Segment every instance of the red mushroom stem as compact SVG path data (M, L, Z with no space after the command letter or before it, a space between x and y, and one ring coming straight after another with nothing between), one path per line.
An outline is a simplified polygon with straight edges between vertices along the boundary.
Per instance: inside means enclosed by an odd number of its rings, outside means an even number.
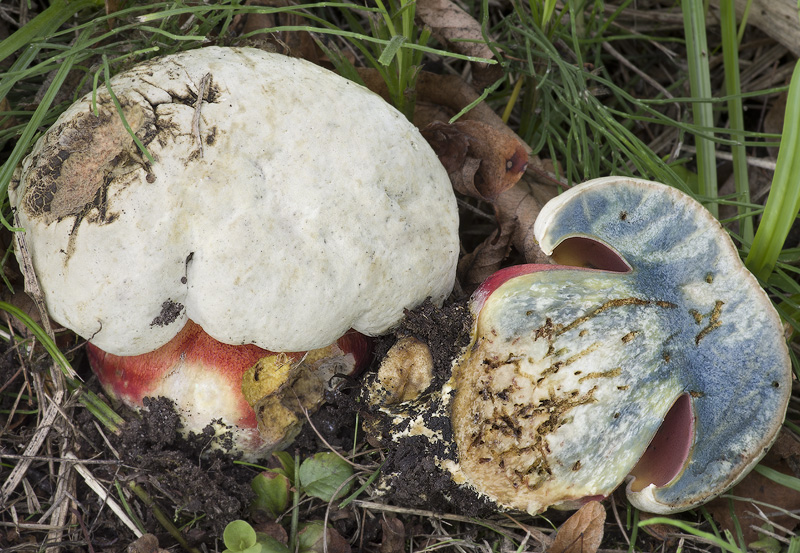
M219 421L233 432L235 447L247 454L256 454L266 446L258 430L256 414L242 393L242 378L245 372L261 359L276 354L253 345L233 345L221 343L210 336L196 323L188 321L184 328L169 342L155 351L137 356L119 356L108 353L89 343L87 349L90 365L107 394L134 408L142 407L145 397L166 397L174 401L186 431L199 432L214 421ZM367 337L351 330L336 341L338 352L350 374L355 374L365 366L370 354L370 345ZM292 363L299 363L308 352L287 352L282 357Z

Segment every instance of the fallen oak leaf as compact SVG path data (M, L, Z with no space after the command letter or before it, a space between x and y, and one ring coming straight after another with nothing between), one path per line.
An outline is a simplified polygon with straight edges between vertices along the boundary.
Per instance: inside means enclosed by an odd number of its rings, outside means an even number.
M450 124L434 121L421 132L432 147L447 170L456 191L469 196L491 202L520 179L527 167L528 155L522 142L507 133L500 131L488 124L478 121L464 120Z
M606 515L605 509L599 501L590 501L583 506L561 525L551 546L547 553L597 553L604 534L604 526Z

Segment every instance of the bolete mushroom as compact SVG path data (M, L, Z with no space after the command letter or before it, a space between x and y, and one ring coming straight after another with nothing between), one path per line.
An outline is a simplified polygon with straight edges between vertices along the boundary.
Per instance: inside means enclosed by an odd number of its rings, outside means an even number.
M423 421L449 415L453 436L436 438L452 440L451 458L440 458L439 464L452 472L454 479L502 506L537 513L551 506L573 508L590 499L606 496L627 479L627 496L635 506L653 513L669 513L692 508L725 491L747 473L768 450L785 416L791 387L790 361L781 322L764 290L743 265L730 238L713 216L689 196L659 183L612 176L578 185L545 205L533 228L540 245L560 265L523 265L502 270L487 280L473 295L470 306L475 319L471 342L454 364L452 376L437 399L406 406L406 420ZM424 433L405 424L403 435ZM420 417L420 409L433 411Z
M348 377L358 374L370 360L370 345L366 336L353 331L346 333L330 346L307 352L284 352L276 354L253 345L228 345L215 340L190 320L172 340L152 352L135 356L119 356L104 352L91 343L86 344L89 361L102 387L113 397L132 407L144 406L145 398L166 397L172 401L181 421L182 433L206 436L210 444L254 460L289 445L300 430L305 417L303 410L312 412L323 402L326 392L334 389ZM209 427L214 433L207 435Z
M383 333L402 319L403 311L430 297L440 303L453 287L458 248L456 203L447 174L424 139L404 117L371 91L308 62L249 48L210 47L146 61L110 79L109 90L102 88L71 105L42 137L20 167L9 191L50 316L112 356L138 356L163 348L193 321L216 342L280 352L302 352L329 347L351 328L368 336Z

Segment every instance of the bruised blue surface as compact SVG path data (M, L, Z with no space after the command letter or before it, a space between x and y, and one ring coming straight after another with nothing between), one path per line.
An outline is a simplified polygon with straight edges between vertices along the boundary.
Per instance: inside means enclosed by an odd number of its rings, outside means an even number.
M676 308L659 310L659 331L649 338L661 340L659 358L646 360L643 369L653 377L642 375L636 386L648 388L652 380L669 375L678 379L681 393L691 393L695 422L694 446L683 471L670 483L654 491L655 500L669 510L687 509L727 489L765 453L784 417L790 391L790 363L780 320L760 286L743 266L729 238L714 218L686 195L661 184L622 178L593 180L566 193L543 208L536 225L537 238L546 254L552 252L558 245L573 236L597 239L617 251L632 269L628 274L608 273L609 294L635 292L637 297L674 304ZM597 272L574 272L569 279L597 278ZM556 309L570 311L569 299L565 298Z

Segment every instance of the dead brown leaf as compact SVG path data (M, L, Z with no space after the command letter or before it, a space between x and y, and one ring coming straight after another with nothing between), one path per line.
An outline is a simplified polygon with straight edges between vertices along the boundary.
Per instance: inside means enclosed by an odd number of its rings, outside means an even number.
M543 205L556 194L556 188L540 185L535 175L537 171L543 171L543 164L535 157L529 169L518 183L498 196L494 203L498 228L472 252L462 257L459 263L459 278L465 290L471 291L492 274L501 268L503 261L509 256L512 247L521 254L525 263L551 263L550 258L543 253L533 233L533 225Z
M604 534L604 526L606 515L605 509L599 501L591 501L583 506L562 524L548 553L597 553Z
M790 511L800 510L800 493L783 486L753 471L729 491L731 495L763 502ZM756 529L766 523L756 515L757 510L750 501L731 500L727 498L717 498L707 504L708 510L722 528L736 534L730 509L730 502L733 502L733 510L741 526L746 545L759 539ZM798 476L792 468L800 466L800 442L790 433L782 429L776 443L760 464L787 474ZM791 531L798 526L798 521L792 517L770 513L770 521ZM767 507L760 507L766 512L771 510Z
M273 521L263 521L252 525L256 532L258 532L265 534L270 537L285 545L288 543L288 534L280 523Z
M472 197L492 202L503 192L515 184L521 177L527 167L528 155L521 141L483 122L466 120L453 123L434 122L421 131L423 135L436 152L449 175L456 191Z
M382 535L379 553L403 553L405 550L405 528L403 522L399 519L395 517L384 517L381 521Z
M670 550L675 549L678 533L675 526L668 524L653 523L640 528L649 535L662 542L662 546ZM640 512L640 520L643 521L660 515L653 515L644 512ZM624 497L623 493L620 497Z
M156 536L152 534L144 534L129 545L126 550L127 553L161 553L167 551L160 548L158 540Z
M416 15L426 26L430 27L432 34L441 41L449 43L452 49L461 54L488 59L492 59L494 54L485 41L480 23L451 0L416 0ZM472 63L473 81L477 88L485 87L502 77L502 68L497 64L478 63Z
M442 75L422 71L418 74L416 83L417 107L414 118L414 124L419 128L423 128L433 120L447 121L480 97L475 88L456 75ZM516 137L515 133L503 122L502 118L485 103L481 102L460 117L459 121L470 120L482 121L503 132ZM376 69L358 67L357 71L367 87L374 92L382 96L385 100L390 101L390 96L385 82ZM423 106L421 115L419 106ZM435 111L431 106L436 106Z
M426 25L431 28L432 34L438 39L450 43L455 51L465 55L490 59L494 56L492 52L485 42L480 23L450 0L416 0L416 16Z

